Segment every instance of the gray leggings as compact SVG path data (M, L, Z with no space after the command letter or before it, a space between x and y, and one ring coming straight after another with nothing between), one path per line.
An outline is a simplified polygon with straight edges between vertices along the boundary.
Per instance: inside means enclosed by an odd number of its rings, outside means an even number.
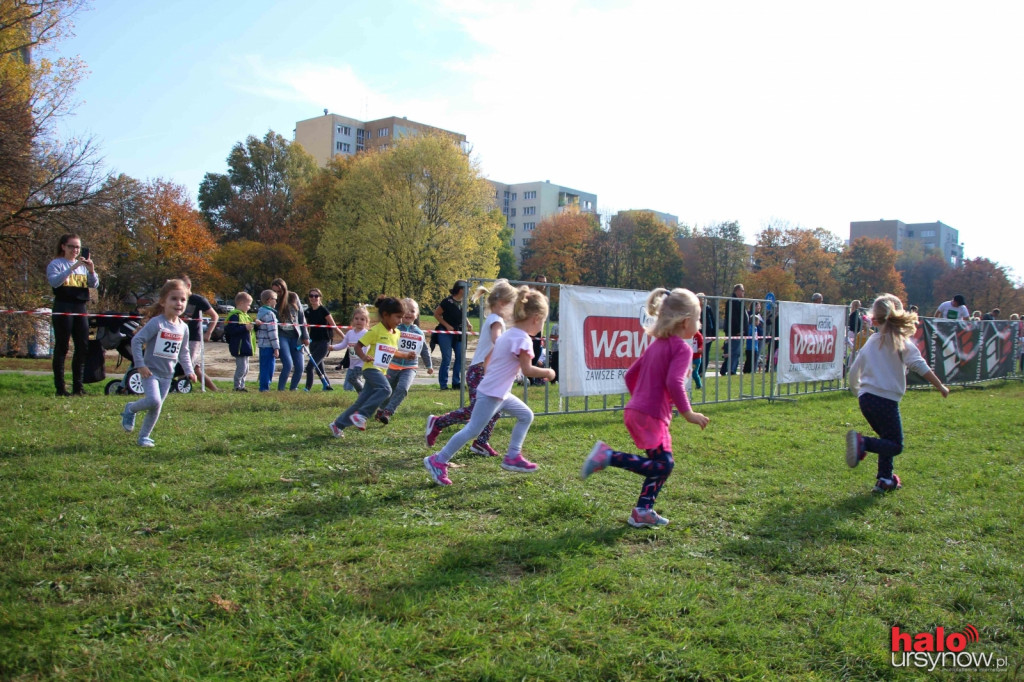
M392 390L391 398L387 405L384 409L391 414L395 412L407 396L416 374L416 368L410 368L408 369L388 369L387 374L387 379Z
M340 430L353 425L350 420L351 415L358 412L362 416L369 419L373 417L376 409L380 407L387 401L391 394L391 388L384 373L375 369L363 371L364 387L353 404L335 419L335 424Z
M168 395L173 379L169 377L165 378L152 375L150 377L141 379L145 396L144 398L128 404L126 408L129 412L136 413L146 411L139 433L139 440L150 436L160 415L163 403Z
M517 419L512 431L507 456L514 457L519 454L534 417L532 410L516 396L509 395L503 399L484 395L478 392L476 396L476 401L468 424L453 436L437 455L437 460L448 463L458 451L481 433L493 416L500 411Z

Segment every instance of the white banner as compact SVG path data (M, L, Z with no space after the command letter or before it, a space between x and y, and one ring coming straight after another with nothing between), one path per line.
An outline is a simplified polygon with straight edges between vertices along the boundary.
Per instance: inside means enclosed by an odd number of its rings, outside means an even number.
M559 309L560 354L559 367L559 391L562 397L626 393L624 374L651 341L642 328L647 319L645 304L650 292L565 285L561 285Z
M779 303L779 343L777 367L777 384L841 379L846 327L846 306L790 302L784 301Z

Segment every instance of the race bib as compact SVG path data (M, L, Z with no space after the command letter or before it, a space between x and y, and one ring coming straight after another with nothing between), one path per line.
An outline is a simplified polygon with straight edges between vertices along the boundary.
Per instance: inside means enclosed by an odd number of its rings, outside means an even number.
M154 356L159 358L171 360L177 358L179 354L183 340L183 334L164 329L160 329L155 341Z
M395 347L378 343L376 347L373 365L382 371L386 371L388 369L394 355L397 350Z
M413 352L417 357L424 342L424 336L410 332L402 331L400 337L398 350L405 352Z

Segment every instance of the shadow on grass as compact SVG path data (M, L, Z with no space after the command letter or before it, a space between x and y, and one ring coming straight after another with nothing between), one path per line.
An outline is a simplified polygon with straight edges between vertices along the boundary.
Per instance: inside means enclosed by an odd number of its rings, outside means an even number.
M744 535L722 546L720 556L733 558L765 571L793 574L839 572L842 568L842 547L858 545L868 541L869 530L860 528L849 522L865 515L880 499L879 495L866 493L827 503L805 507L789 502L781 504L764 515L756 525L746 530Z
M486 537L469 537L444 550L434 561L424 562L416 572L405 575L372 591L363 603L366 609L376 617L402 618L419 603L434 601L437 593L450 593L461 588L491 587L501 583L514 584L521 580L564 568L567 562L601 553L604 547L616 544L630 530L622 526L594 530L568 530L554 536Z

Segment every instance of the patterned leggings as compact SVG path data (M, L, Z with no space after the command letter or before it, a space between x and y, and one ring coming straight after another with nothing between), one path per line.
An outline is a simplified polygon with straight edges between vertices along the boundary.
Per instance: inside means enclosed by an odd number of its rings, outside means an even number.
M899 402L868 393L859 395L859 403L862 413L873 430L878 434L879 438L864 437L865 451L878 453L878 478L891 479L893 472L893 458L903 451L903 437Z
M476 402L477 388L484 376L484 363L477 363L467 368L466 379L470 400L468 405L439 417L435 423L436 428L443 429L449 426L460 423L469 423L473 408ZM495 424L500 416L500 412L494 415L483 430L477 437L474 442L482 445L488 443Z
M611 466L624 469L645 476L640 495L636 507L650 510L653 506L657 495L674 468L674 461L671 452L665 450L660 444L657 448L646 450L647 457L629 453L613 451L609 464Z

